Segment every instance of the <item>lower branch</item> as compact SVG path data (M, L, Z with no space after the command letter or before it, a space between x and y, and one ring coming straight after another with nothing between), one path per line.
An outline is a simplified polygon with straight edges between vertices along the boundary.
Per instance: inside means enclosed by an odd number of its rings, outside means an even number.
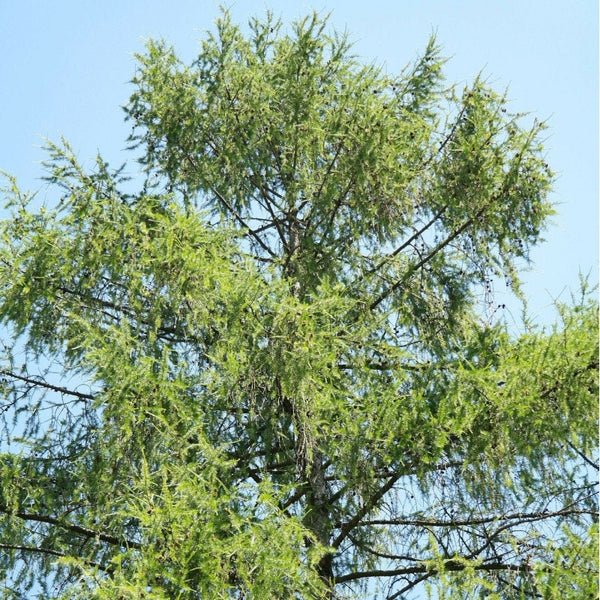
M53 556L60 558L75 558L75 557L59 551L47 548L42 548L34 546L16 545L0 543L0 549L4 550L42 554ZM93 561L85 559L78 558L86 566L98 569L109 574L113 573L113 569L108 568Z
M424 564L416 566L394 569L377 569L368 571L356 572L350 573L336 577L334 581L337 584L369 578L380 577L395 577L405 575L418 575L423 574L434 575L439 573L443 570L448 572L460 572L465 570L471 568L477 571L500 571L523 572L528 573L540 568L529 564L511 564L495 562L476 565L469 565L457 560L448 560L443 563L443 569L437 567Z
M0 513L16 517L24 521L32 521L44 523L55 526L59 528L82 536L86 538L94 538L112 545L128 548L140 549L144 546L138 542L131 540L100 532L67 522L62 521L58 518L36 513L17 512L13 512L6 507L0 506Z

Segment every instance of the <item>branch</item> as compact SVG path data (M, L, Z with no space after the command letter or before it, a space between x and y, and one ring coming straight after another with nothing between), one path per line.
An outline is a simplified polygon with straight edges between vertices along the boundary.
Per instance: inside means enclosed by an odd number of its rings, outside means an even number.
M434 575L434 573L428 572L414 579L407 584L402 588L392 595L388 596L386 600L394 600L401 597L405 592L415 587L420 583L425 580Z
M437 363L433 364L429 362L421 363L413 363L411 364L398 361L368 361L364 364L358 365L354 365L347 363L339 363L335 366L340 370L369 369L377 371L384 371L396 368L402 369L404 371L423 372L427 370L436 369L447 368L449 364L441 364Z
M260 246L264 250L274 259L278 258L273 251L268 247L251 227L246 222L243 218L235 209L216 189L210 190L213 192L219 201L235 218ZM188 154L187 159L194 169L198 169L195 159L194 159ZM218 155L219 153L217 149L213 147L213 151Z
M485 542L477 548L472 551L468 558L470 559L482 554L487 548L494 545L498 540L500 534L504 531L508 530L517 525L538 520L542 520L548 516L553 517L553 513L547 513L546 516L542 516L538 518L530 518L532 519L523 518L514 522L505 522L499 525L494 531L489 534L486 533L485 537L487 538ZM556 511L557 516L561 516L573 514L591 514L598 518L598 512L589 510L569 510L569 507L574 506L580 501L597 495L597 492L593 492L586 497L572 502L560 511ZM538 514L543 514L543 512Z
M561 516L580 515L588 514L598 518L599 513L596 511L580 509L571 509L565 508L560 510L552 512L547 512L543 511L532 513L515 513L507 515L498 515L473 519L442 521L438 520L422 519L375 519L361 522L360 526L384 525L389 526L402 525L428 527L460 527L480 525L495 522L514 520L520 523L547 519Z
M46 523L85 537L97 539L115 546L138 549L142 549L143 545L141 543L100 532L74 524L63 521L55 517L35 513L17 512L13 512L4 506L0 506L0 512L9 516L13 516L25 521L32 521Z
M489 199L474 215L467 219L462 225L434 247L427 255L407 271L405 275L377 297L369 306L370 310L374 309L390 295L407 281L412 275L416 271L426 264L436 255L462 233L467 229L489 209L495 201L499 200L507 191L511 182L510 172L508 173L500 190ZM519 168L523 159L526 147L531 143L535 136L535 132L532 130L526 140L521 150L517 155L517 167ZM511 172L515 169L512 167Z
M344 204L348 194L355 184L356 178L354 173L350 178L350 179L346 187L341 194L339 194L335 203L329 211L329 218L327 219L328 223L324 227L323 232L320 238L321 242L327 244L327 240L334 228L336 218L339 211ZM324 223L326 215L325 214L321 220L312 226L312 231L317 232L319 228Z
M66 395L73 396L82 400L94 400L94 396L92 395L79 392L64 387L51 384L41 379L20 375L4 369L0 370L0 375L21 381L31 385L37 386Z
M408 246L430 228L447 209L449 205L444 205L422 228L417 231L397 248L382 258L379 263L364 273L355 281L350 285L353 285L363 280L367 276L376 272L383 266Z
M0 549L45 554L58 557L59 558L76 558L83 561L84 565L94 568L96 568L109 574L113 573L115 571L91 560L71 556L65 553L47 548L42 548L34 546L14 545L10 544L0 543Z
M423 574L434 575L440 573L441 571L458 572L471 568L478 571L495 571L532 572L537 568L532 565L526 564L509 564L498 562L493 562L476 565L468 565L456 559L452 559L443 562L443 570L423 564L418 566L400 568L396 569L376 569L368 571L355 572L335 577L334 582L336 584L363 579L377 577L391 577L404 575Z
M257 187L261 194L264 201L263 203L258 197L257 201L260 206L265 209L271 218L271 226L275 227L281 243L283 248L285 248L287 244L284 232L281 226L284 221L278 217L272 206L273 204L278 211L283 212L278 206L276 202L270 196L271 193L276 194L275 190L266 189L253 172L251 178L251 183ZM257 234L265 229L264 226L257 229L253 230L253 234Z
M343 138L341 138L338 144L335 152L333 157L329 163L325 173L322 178L318 189L314 195L314 200L316 204L320 200L322 192L326 182L327 182L335 164L344 146L343 142Z
M212 191L221 203L248 232L259 245L264 250L274 259L277 258L276 254L272 251L246 222L236 210L217 190L213 189Z
M370 311L374 309L390 295L406 282L416 271L426 264L457 237L473 224L473 223L482 216L491 203L491 201L485 205L471 217L465 221L462 225L446 238L439 243L423 258L409 269L406 274L378 296L369 306Z
M1 549L30 552L35 552L39 553L46 554L62 558L68 556L63 553L58 551L46 548L41 548L33 546L14 545L10 544L0 543L0 549Z
M395 474L376 492L368 500L364 505L351 520L341 526L340 532L331 545L332 547L337 548L348 535L375 506L380 499L390 490L401 477L401 475Z
M87 307L98 310L96 304L105 309L98 312L114 320L118 320L117 317L109 312L110 310L115 311L136 322L141 325L152 327L153 325L147 320L138 315L130 308L125 304L118 304L96 296L84 293L83 291L71 289L61 285L56 288L58 291L75 296L84 302L88 302ZM190 335L183 337L176 335L179 331L174 327L160 326L157 331L161 339L176 343L190 340L199 341L196 336ZM108 285L125 288L117 282L103 278Z
M277 204L270 196L271 193L281 198L281 196L274 190L270 189L267 185L262 182L260 177L256 173L253 167L250 178L251 182L260 192L265 202L264 206L259 199L259 204L265 208L271 217L273 226L275 226L281 242L284 247L286 243L284 234L280 226L280 221L276 216L271 206L273 203L278 209ZM230 92L227 86L225 86L228 99L238 127L243 128L240 123L239 119L239 115L232 100ZM277 152L271 147L271 152L275 160L278 164L278 168L281 174L281 165L277 158ZM258 241L257 236L258 230L253 230L246 226L253 237ZM273 258L273 254L267 250L267 251ZM238 219L240 218L235 214Z
M594 462L593 460L588 457L581 451L574 446L571 442L567 442L567 444L584 462L597 471L600 470L600 469L599 465Z

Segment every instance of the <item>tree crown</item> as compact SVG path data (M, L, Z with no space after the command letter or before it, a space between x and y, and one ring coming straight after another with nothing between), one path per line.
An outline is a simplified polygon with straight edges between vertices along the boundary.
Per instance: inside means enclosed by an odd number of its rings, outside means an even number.
M82 168L67 143L48 145L47 180L62 191L58 206L34 212L12 179L4 193L15 214L0 229L0 320L10 331L1 368L6 405L0 459L0 548L7 550L0 567L11 574L15 598L40 584L49 596L101 598L337 598L375 588L389 600L400 598L425 582L436 582L440 596L492 592L511 599L515 588L527 598L561 585L553 560L573 560L572 585L583 590L597 512L592 471L596 454L597 380L597 309L589 294L561 310L561 324L551 331L530 331L516 338L482 318L476 294L492 277L503 277L519 293L518 274L552 211L548 196L553 176L543 157L542 123L530 123L480 78L461 91L444 83L441 50L432 38L421 57L396 77L354 58L347 36L329 32L326 20L313 13L287 30L270 15L243 31L224 13L191 65L185 66L164 42L150 42L139 60L125 117L133 123L130 145L140 153L143 173L140 191L125 191L123 169L113 170L99 157L92 171Z

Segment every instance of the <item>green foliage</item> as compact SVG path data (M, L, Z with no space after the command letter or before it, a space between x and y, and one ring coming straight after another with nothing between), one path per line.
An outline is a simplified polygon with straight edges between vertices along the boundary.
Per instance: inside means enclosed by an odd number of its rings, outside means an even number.
M552 211L547 198L552 176L543 158L540 123L529 126L480 78L461 93L442 83L443 60L433 39L417 62L396 78L354 59L346 37L331 33L317 14L294 24L288 34L274 18L251 22L247 35L224 14L192 65L184 66L165 43L150 42L140 61L126 113L144 173L140 192L131 192L122 168L113 172L99 156L93 170L81 167L67 143L48 145L47 180L62 193L56 206L35 211L10 177L4 194L13 214L0 228L0 318L7 332L1 369L3 434L0 443L0 559L5 597L202 599L213 598L342 598L374 591L391 600L427 584L437 597L580 597L594 588L587 578L597 515L595 478L597 447L597 307L590 294L559 309L561 321L552 331L531 330L517 338L479 318L476 291L492 277L502 276L519 292L518 271Z
M596 522L587 531L575 532L566 527L563 531L565 539L558 543L552 543L550 548L553 552L552 559L552 568L548 569L547 565L541 563L537 577L537 584L542 598L547 599L559 598L567 600L578 600L584 598L595 598L598 594L598 587L597 576L599 568L598 523Z

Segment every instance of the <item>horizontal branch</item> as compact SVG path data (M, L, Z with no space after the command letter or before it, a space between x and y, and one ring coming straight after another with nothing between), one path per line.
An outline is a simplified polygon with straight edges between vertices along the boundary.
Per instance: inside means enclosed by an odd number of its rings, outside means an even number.
M374 519L360 522L360 526L368 526L379 525L392 526L396 525L411 526L434 527L459 527L472 526L504 521L513 520L518 521L519 523L553 518L561 516L582 515L587 514L598 518L599 514L598 511L578 509L560 509L562 510L550 512L544 511L532 513L514 513L506 515L498 515L473 519L455 520L445 521L426 519Z
M59 551L47 548L43 548L35 546L17 545L2 543L0 543L0 550L9 550L21 552L44 554L57 557L58 558L75 558L82 561L88 567L96 568L109 574L113 572L113 570L93 561L82 559L79 557L75 557Z
M360 571L346 574L334 578L334 583L337 584L369 578L382 577L395 577L405 575L415 575L427 573L433 575L439 573L443 570L449 572L459 572L471 568L478 571L501 571L524 572L531 572L536 568L532 565L528 564L510 564L498 562L493 562L474 565L468 565L458 559L443 561L442 568L425 564L409 567L393 569L377 569L366 571Z
M0 543L0 549L7 550L45 554L61 558L65 558L66 554L58 551L47 548L42 548L34 546L17 545L2 543Z
M4 370L0 370L0 376L2 376L18 380L33 386L39 387L65 395L73 396L82 400L94 400L94 396L89 394L83 393L50 383L42 379L35 377L30 377L23 375L19 375L11 371Z
M87 538L94 538L112 545L122 547L128 548L143 549L142 544L128 539L101 532L64 521L58 518L37 513L30 513L18 511L14 512L4 506L0 506L0 512L10 516L16 517L24 521L31 521L45 523Z
M355 365L348 363L338 363L336 367L341 370L370 369L376 371L384 371L392 369L401 369L404 371L423 372L434 368L437 370L448 367L448 365L439 362L434 364L429 362L427 362L420 364L412 363L414 364L403 363L399 361L368 361L363 364Z

